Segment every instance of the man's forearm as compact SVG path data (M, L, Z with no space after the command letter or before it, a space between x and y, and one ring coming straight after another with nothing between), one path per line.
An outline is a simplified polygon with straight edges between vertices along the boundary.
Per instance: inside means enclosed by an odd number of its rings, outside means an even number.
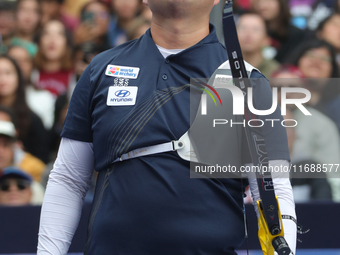
M290 215L296 219L295 206L292 188L289 177L289 172L273 172L272 175L275 193L278 198L279 205L280 207L281 215ZM287 219L283 219L284 236L290 248L295 255L296 246L297 234L297 227L294 221ZM255 173L248 173L248 178L254 206L258 218L259 216L258 210L256 202L259 198L259 193ZM289 162L285 160L272 160L269 163L269 167L279 166L277 167L285 166L288 170Z
M38 255L54 254L52 255L67 254L68 250L80 219L83 202L86 193L89 188L94 165L92 144L72 140L63 138L59 150L58 156L50 175L41 212L38 247Z

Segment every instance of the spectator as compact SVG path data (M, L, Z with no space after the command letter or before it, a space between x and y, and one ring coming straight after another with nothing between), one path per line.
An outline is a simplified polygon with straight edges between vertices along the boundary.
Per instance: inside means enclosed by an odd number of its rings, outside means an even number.
M25 83L25 84L29 84L30 83L31 75L33 67L33 61L26 48L25 48L21 46L13 46L8 49L8 55L14 59L19 66L21 70L22 76Z
M32 197L32 188L31 190L32 179L29 175L22 171L18 168L14 167L8 167L1 171L0 172L0 205L5 206L22 206L29 205L31 201Z
M45 162L48 160L47 142L47 134L40 118L30 110L26 102L25 93L25 85L19 67L13 59L7 56L0 56L0 105L12 108L18 120L18 139L23 142L24 147L26 151L37 157Z
M40 21L41 15L40 5L38 0L18 0L17 3L17 32L17 36L22 39L31 42L33 42L37 32Z
M296 26L301 29L305 29L307 26L307 21L309 17L312 13L312 7L314 0L302 0L304 1L298 0L291 0L289 1L290 11L292 15L292 23Z
M265 21L263 20L261 16L255 13L245 13L240 16L237 25L237 31L244 59L249 63L261 71L266 77L270 77L271 73L277 69L280 64L276 60L270 59L265 59L262 54L262 49L269 45L270 40L267 34Z
M15 32L15 25L16 27L15 18L15 3L10 1L0 1L0 54L3 54L7 52L7 46L9 45L10 41L10 40L13 36Z
M307 174L302 172L301 169L310 169L312 165L316 166L321 164L317 162L312 160L304 160L296 163L292 163L292 168L297 170L291 172L291 182L293 189L294 198L295 202L300 203L319 200L332 200L332 192L331 187L327 179L326 173L322 172L311 173Z
M111 0L112 6L113 11L115 15L113 20L111 20L108 35L111 46L116 46L121 44L127 41L128 37L127 32L128 28L141 10L142 6L141 5L141 1L137 0Z
M62 11L62 5L64 1L62 0L41 0L41 8L42 12L41 23L44 24L51 20L62 20L61 9Z
M333 46L336 52L336 53L340 53L340 13L335 13L329 16L320 23L317 29L317 34L318 38L327 42Z
M296 139L293 146L290 144L291 152L291 160L296 163L308 160L312 160L321 164L325 164L329 168L329 164L340 164L340 140L339 133L334 122L325 115L312 107L304 105L306 108L313 116L306 116L294 105L289 105L294 117L298 124L295 128ZM289 65L281 67L278 71L274 72L270 84L274 87L305 87L304 78L303 74L297 67ZM337 175L339 173L332 173L329 170L327 173L328 181L331 186L333 199L336 201L340 201L340 180ZM299 98L301 95L297 93L288 93L287 97L292 98ZM280 96L278 96L280 102Z
M150 27L151 25L151 21L142 17L137 17L139 18L135 18L131 24L129 26L127 30L128 38L128 40L132 40L140 38Z
M89 43L90 44L85 44L82 46L78 46L74 48L75 69L76 80L78 81L80 77L87 67L93 58L95 56L100 53L100 49L95 44Z
M8 108L0 107L0 135L2 138L2 150L0 153L0 169L13 165L18 166L33 177L35 181L40 182L41 180L45 165L42 161L33 156L29 153L26 152L21 149L21 141L17 139L16 135L16 131L13 122L14 115Z
M142 5L141 8L142 8L140 16L147 20L151 22L152 18L152 13L150 9L147 5Z
M34 86L31 80L31 75L33 67L33 60L30 56L28 52L24 47L19 46L15 46L8 49L8 55L14 59L18 64L22 72L25 84L26 100L29 107L35 113L41 118L46 129L50 129L53 123L54 107L54 96L48 91L44 90L40 90Z
M338 68L336 63L335 54L334 48L329 44L323 41L315 39L310 41L306 42L291 53L290 58L287 59L287 63L288 62L299 67L306 78L339 78L339 73Z
M13 164L14 153L13 148L15 134L15 130L14 126L11 122L7 121L0 121L0 169L2 169ZM1 115L3 115L2 112Z
M50 144L50 151L52 152L53 156L53 161L55 160L59 146L61 138L60 135L63 128L66 115L68 109L69 101L70 100L69 95L65 94L60 96L59 96L55 104L54 121L53 126L50 132L50 140L49 138Z
M16 32L16 37L12 38L11 45L17 46L18 45L24 46L29 52L31 56L35 55L37 51L37 47L34 42L35 37L37 33L40 22L40 6L38 0L18 0L17 4L16 25L17 23Z
M326 18L332 15L332 12L338 8L337 5L338 5L337 0L333 1L333 0L328 1L322 0L317 0L312 4L313 11L308 20L308 29L311 31L315 31L319 25L319 23L323 21Z
M306 172L301 173L299 170L301 168L308 167L310 168L312 164L316 165L320 163L309 159L297 162L294 160L292 160L292 169L298 169L298 171L291 171L290 174L291 181L293 188L294 198L295 202L304 202L312 200L332 200L332 195L331 188L327 180L327 175L323 172L310 174ZM286 127L287 133L288 143L290 154L292 155L296 138L296 127ZM294 119L292 112L288 109L284 119ZM291 77L295 75L287 73L287 77ZM281 73L281 77L285 74Z
M76 28L77 28L79 24L79 20L80 12L82 8L85 4L89 2L89 0L76 0L78 1L70 0L64 0L62 6L62 20L68 30L74 32Z
M294 26L290 24L290 19L291 17L287 0L254 0L252 4L255 11L257 12L262 16L266 23L268 33L272 41L271 44L276 50L276 54L275 58L278 62L282 63L284 59L302 40L304 36L303 31Z
M63 128L63 127L67 112L69 103L69 95L65 94L58 97L55 103L55 107L54 122L52 129L49 132L49 139L50 143L49 147L50 153L50 160L48 164L47 164L42 177L42 181L41 182L44 187L46 187L48 179L50 172L53 168L53 166L55 159L56 159L59 146L61 139L60 135Z
M94 45L90 48L99 48L100 52L111 48L107 35L107 31L109 22L109 9L104 3L100 2L91 1L84 5L81 11L81 22L79 26L76 30L74 34L74 41L76 46L89 47L88 45Z
M41 5L42 13L41 24L44 24L51 20L60 20L65 26L68 31L73 32L75 29L79 24L79 18L74 15L68 13L68 8L64 7L66 5L64 0L41 0ZM73 0L72 2L78 5L82 5L85 3L81 3L85 1L87 2L87 0L79 0L75 1ZM66 2L70 3L70 0Z
M80 11L85 4L89 2L89 0L76 0L78 1L70 0L64 0L63 7L64 10L63 11L67 13L69 15L74 17L78 17L80 12Z
M334 7L333 7L336 12L339 13L340 13L340 1L338 0L336 0L334 3Z
M42 29L42 33L39 39L39 49L35 61L35 65L36 69L32 76L33 83L35 83L39 89L43 89L49 91L56 97L64 93L68 90L72 91L75 85L75 76L74 76L72 56L70 42L67 36L65 27L61 21L51 20L44 25Z
M313 40L308 42L307 42L299 48L293 53L289 62L298 66L307 78L314 78L308 80L308 83L306 87L311 93L312 98L309 102L310 105L327 115L330 119L331 118L337 125L340 132L340 113L338 110L340 107L340 86L338 86L338 79L324 79L327 78L339 78L339 72L335 57L334 49L331 45L323 41L317 40Z

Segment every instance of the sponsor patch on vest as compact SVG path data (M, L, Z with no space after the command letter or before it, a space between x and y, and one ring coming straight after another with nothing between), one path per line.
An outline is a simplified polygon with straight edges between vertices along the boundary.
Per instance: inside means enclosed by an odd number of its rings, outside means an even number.
M138 88L137 86L131 86L123 87L115 86L111 86L108 91L107 102L107 106L124 106L135 105L136 101L137 94Z
M121 78L136 79L137 79L139 72L140 68L134 67L121 66L113 65L108 65L105 72L106 75L109 76Z

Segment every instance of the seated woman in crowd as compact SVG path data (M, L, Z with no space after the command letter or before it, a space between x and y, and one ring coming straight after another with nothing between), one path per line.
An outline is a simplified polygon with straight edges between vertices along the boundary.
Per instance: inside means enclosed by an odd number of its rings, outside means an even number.
M340 52L340 13L333 13L333 14L325 18L319 25L316 31L317 35L318 38L327 42L333 46L337 54L339 54ZM339 61L338 64L340 64Z
M32 75L32 82L36 84L39 89L43 89L49 91L56 97L69 91L72 91L75 85L75 74L74 76L71 48L69 39L66 34L66 29L62 22L55 20L49 21L43 26L41 35L38 42L39 48L38 52L35 58L35 70Z
M280 64L274 59L268 59L263 56L263 49L269 46L270 40L266 29L266 25L264 20L259 14L255 13L244 13L239 16L237 26L236 25L240 45L241 47L244 60L259 70L265 77L269 77L273 72L279 68Z
M262 16L266 23L268 34L272 41L271 45L276 51L275 59L279 62L282 63L287 55L293 50L294 50L299 43L303 40L304 36L303 30L299 29L290 23L291 16L287 0L254 0L252 3L253 9Z
M48 150L46 150L48 144L47 137L47 133L40 118L36 114L31 111L26 102L25 93L25 85L22 78L20 69L16 62L11 58L7 56L0 56L0 105L8 107L12 109L17 118L18 139L22 141L24 149L45 162L48 162Z
M35 84L31 83L31 75L33 68L33 60L30 56L28 52L24 47L18 46L14 46L8 49L8 56L12 57L16 61L19 66L21 70L25 85L26 99L28 105L30 109L40 117L46 129L50 129L53 123L54 105L55 99L53 95L49 91L38 89Z
M41 13L39 2L38 0L17 0L16 24L16 36L11 39L11 45L16 46L22 46L27 49L31 56L35 56L37 52L37 47L34 41L37 34L40 23Z
M73 40L75 46L83 48L84 51L89 51L88 48L95 49L101 52L111 48L111 45L107 36L107 30L110 18L109 7L102 2L98 2L92 1L84 5L81 11L81 22L76 30L75 29Z
M111 46L117 46L125 42L129 39L128 36L128 30L138 13L142 10L142 6L140 0L111 0L112 8L114 14L113 18L110 23L108 31L109 41L110 39Z
M339 173L331 173L329 164L340 164L340 139L338 130L334 122L324 114L310 106L304 104L304 107L311 113L311 117L304 114L293 104L288 104L287 107L290 111L285 117L287 119L294 119L298 124L293 128L287 128L288 136L288 141L292 163L296 165L312 161L317 162L322 165L323 163L328 169L327 176L327 180L331 187L332 191L332 198L336 201L340 201L340 184ZM271 86L279 88L278 93L279 104L280 104L281 94L280 92L282 87L301 87L306 88L307 85L304 74L296 66L288 65L284 65L280 69L273 73L272 79L270 81ZM296 99L301 98L301 93L287 93L287 99ZM315 198L319 197L327 198L325 188L324 195L315 195ZM313 175L312 177L324 178L325 177ZM296 185L300 185L303 183L295 182ZM298 178L302 178L305 176L294 176Z
M293 52L288 62L298 66L306 78L310 78L306 87L311 93L311 99L308 104L312 106L325 114L337 124L339 130L340 132L340 114L339 110L340 104L340 86L338 86L339 80L339 70L336 61L334 48L326 42L315 39L307 42L302 45Z

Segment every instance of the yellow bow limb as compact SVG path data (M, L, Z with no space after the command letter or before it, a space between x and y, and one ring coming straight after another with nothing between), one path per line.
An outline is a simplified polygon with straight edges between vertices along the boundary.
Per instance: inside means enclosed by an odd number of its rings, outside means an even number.
M278 205L278 211L281 230L281 232L277 235L272 235L269 231L265 218L263 210L261 204L262 201L260 200L257 201L258 211L259 211L258 226L259 226L258 235L262 250L264 255L274 255L274 249L272 245L272 242L275 237L280 236L284 236L281 213L280 210L277 197L276 196L276 200Z

